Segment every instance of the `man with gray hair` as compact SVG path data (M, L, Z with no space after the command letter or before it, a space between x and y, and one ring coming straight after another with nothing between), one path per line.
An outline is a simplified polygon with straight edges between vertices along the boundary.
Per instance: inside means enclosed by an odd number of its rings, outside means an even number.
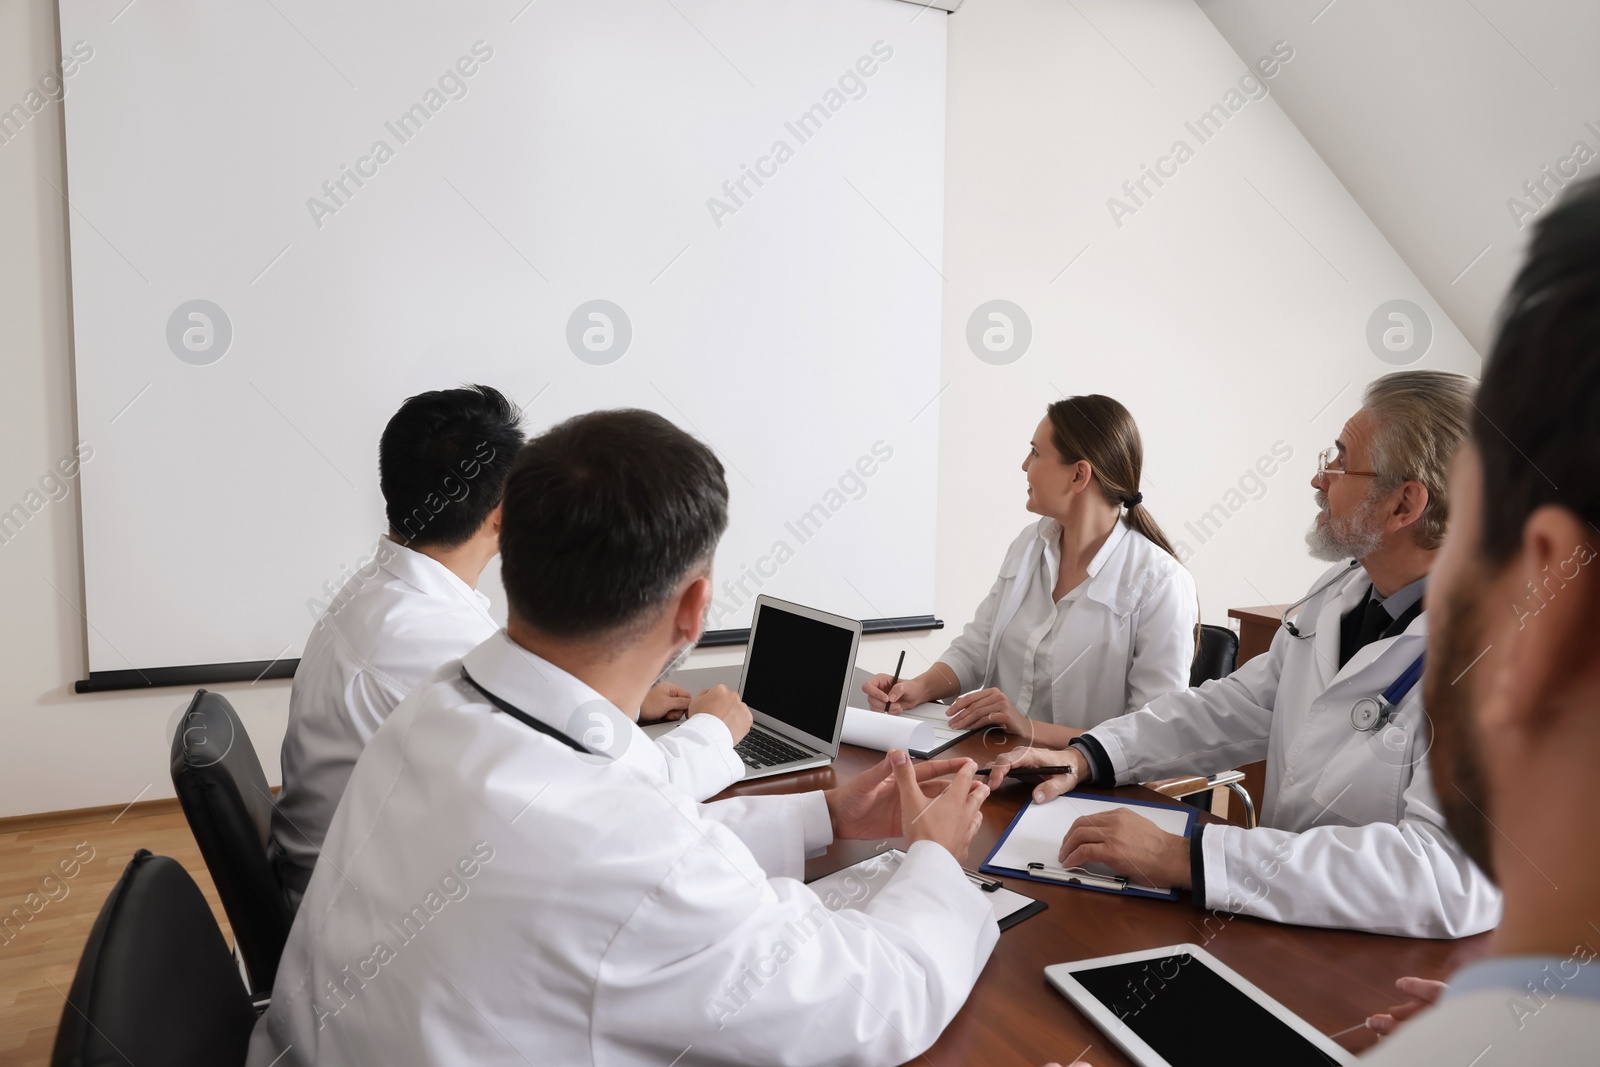
M1076 737L1067 750L1025 749L1000 756L990 786L998 788L1010 767L1065 765L1072 769L1035 787L1038 803L1083 785L1127 784L1185 773L1208 774L1265 758L1267 767L1260 827L1206 825L1186 840L1125 809L1079 819L1060 846L1061 865L1103 864L1146 885L1190 888L1197 907L1302 924L1420 937L1461 937L1491 929L1500 919L1501 895L1450 834L1427 765L1431 738L1417 682L1427 637L1422 595L1448 521L1447 468L1470 423L1472 383L1458 374L1409 370L1375 380L1311 479L1319 510L1306 539L1313 556L1335 563L1289 611L1270 648L1226 678L1166 696Z

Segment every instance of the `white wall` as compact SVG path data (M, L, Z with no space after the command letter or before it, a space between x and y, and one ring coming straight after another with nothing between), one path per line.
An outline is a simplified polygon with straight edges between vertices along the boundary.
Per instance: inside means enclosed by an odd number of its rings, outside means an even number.
M1062 393L1105 392L1124 400L1139 419L1146 443L1146 500L1175 539L1187 542L1207 621L1222 621L1226 607L1294 598L1319 568L1303 552L1313 458L1357 404L1362 384L1391 368L1367 350L1364 331L1371 309L1392 297L1416 301L1433 321L1433 346L1416 365L1476 372L1477 356L1270 98L1248 102L1119 228L1105 202L1185 134L1182 124L1221 99L1245 68L1191 0L972 0L950 22L944 337L936 610L956 629L986 591L1003 548L1026 521L1018 463L1044 404ZM181 691L73 697L69 686L85 669L77 494L43 508L11 543L1 546L0 816L169 795L165 726L185 697ZM48 183L63 184L61 110L49 104L0 153L0 320L4 328L5 419L0 419L0 509L20 499L73 443L65 207ZM58 55L49 0L19 0L0 9L0 106L21 98ZM979 303L1001 297L1022 306L1034 326L1030 350L1009 366L981 362L966 345L967 318ZM273 778L285 715L287 684L218 686L239 708ZM1246 495L1238 483L1281 440L1294 458ZM948 641L949 632L911 638L907 670L921 670ZM904 641L883 636L867 640L862 665L887 670ZM1184 527L1220 504L1223 525L1204 543ZM733 661L736 650L697 655L696 666ZM108 24L100 47L114 46L116 25Z
M1174 540L1185 542L1207 622L1224 622L1227 607L1293 600L1323 567L1306 556L1301 535L1314 514L1309 484L1317 451L1331 443L1367 381L1393 369L1366 346L1366 325L1372 310L1392 298L1414 301L1432 321L1433 345L1414 365L1477 373L1478 356L1271 98L1248 101L1203 145L1184 127L1237 84L1246 67L1194 3L1170 0L988 0L965 5L951 21L947 179L945 355L949 386L943 407L938 604L953 623L983 595L1006 543L1025 520L1018 463L1044 403L1066 393L1103 392L1124 401L1140 423L1146 454L1145 501ZM1033 346L1017 363L995 368L972 357L962 338L966 317L980 302L999 297L1020 304L1033 320ZM1106 202L1182 137L1196 152L1118 227ZM1239 493L1240 481L1281 440L1294 457L1249 494ZM1204 542L1188 528L1219 503L1232 515ZM1267 86L1292 76L1300 51L1296 51ZM942 637L919 643L935 656Z
M121 803L172 795L166 755L166 726L187 695L172 688L141 694L72 695L70 686L86 672L78 491L74 480L69 496L47 504L0 548L0 772L0 816ZM0 148L0 407L0 512L22 502L75 446L67 250L68 208L56 190L65 191L61 107L49 102ZM46 0L0 4L0 110L22 102L59 58L54 5ZM215 687L233 702L274 772L286 714L287 682ZM183 493L183 471L173 471L168 492Z
M1600 6L1589 0L1340 0L1201 0L1201 7L1240 54L1250 54L1284 35L1296 39L1301 56L1282 84L1279 98L1289 115L1475 346L1486 352L1491 338L1493 315L1517 265L1533 221L1569 178L1600 174L1600 70L1592 56L1600 34Z

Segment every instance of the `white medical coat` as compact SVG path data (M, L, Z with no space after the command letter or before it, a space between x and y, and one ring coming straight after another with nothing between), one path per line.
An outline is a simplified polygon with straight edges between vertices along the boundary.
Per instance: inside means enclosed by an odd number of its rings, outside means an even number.
M373 557L346 582L320 616L306 644L291 688L289 720L281 751L282 788L273 809L273 837L283 854L279 870L290 899L297 903L314 867L327 829L355 763L369 740L401 700L443 663L461 657L498 631L486 597L431 557L381 537ZM741 778L744 770L726 726L712 716L699 714L658 741L667 756L669 776L699 800L713 795Z
M1366 598L1372 582L1363 569L1342 562L1323 574L1313 589L1346 569L1350 572L1308 601L1295 619L1307 638L1297 640L1281 627L1269 649L1226 678L1164 697L1137 712L1089 730L1111 759L1119 785L1186 773L1208 774L1263 759L1268 763L1259 829L1209 825L1202 840L1205 907L1294 923L1421 937L1460 937L1492 929L1501 917L1501 894L1448 833L1427 763L1431 740L1418 683L1401 702L1393 722L1381 732L1361 732L1352 727L1351 710L1358 699L1378 696L1424 651L1427 616L1418 616L1402 634L1370 643L1339 668L1340 619Z
M1045 517L1022 532L1007 551L994 585L966 627L939 659L954 668L963 692L990 686L1001 689L1024 716L1065 726L1089 727L1140 708L1159 697L1188 686L1194 652L1198 605L1193 577L1173 557L1120 520L1088 566L1088 576L1074 603L1056 602L1052 594L1060 572L1059 522Z
M353 772L280 963L271 1006L253 1035L249 1064L602 1064L613 1067L719 1064L889 1064L913 1058L930 1046L964 1001L999 935L989 902L940 846L917 842L889 883L861 910L831 910L801 881L805 854L832 842L826 804L820 794L752 797L701 805L669 780L661 751L625 719L610 758L578 753L489 705L450 662L406 700L376 733ZM557 730L612 729L619 714L588 686L498 634L464 658L474 681Z

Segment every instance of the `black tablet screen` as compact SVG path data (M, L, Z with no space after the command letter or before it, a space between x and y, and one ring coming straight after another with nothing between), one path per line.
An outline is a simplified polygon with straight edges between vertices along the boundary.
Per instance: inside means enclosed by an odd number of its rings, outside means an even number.
M1073 972L1073 977L1135 1034L1175 1067L1202 1067L1260 1063L1283 1067L1325 1067L1336 1062L1191 954L1182 954Z

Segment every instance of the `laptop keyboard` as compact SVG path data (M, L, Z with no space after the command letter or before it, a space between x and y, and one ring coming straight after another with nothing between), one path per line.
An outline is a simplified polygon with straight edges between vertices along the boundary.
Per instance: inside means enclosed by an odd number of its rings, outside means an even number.
M736 752L744 763L751 768L760 769L808 758L813 754L753 727L735 747Z

